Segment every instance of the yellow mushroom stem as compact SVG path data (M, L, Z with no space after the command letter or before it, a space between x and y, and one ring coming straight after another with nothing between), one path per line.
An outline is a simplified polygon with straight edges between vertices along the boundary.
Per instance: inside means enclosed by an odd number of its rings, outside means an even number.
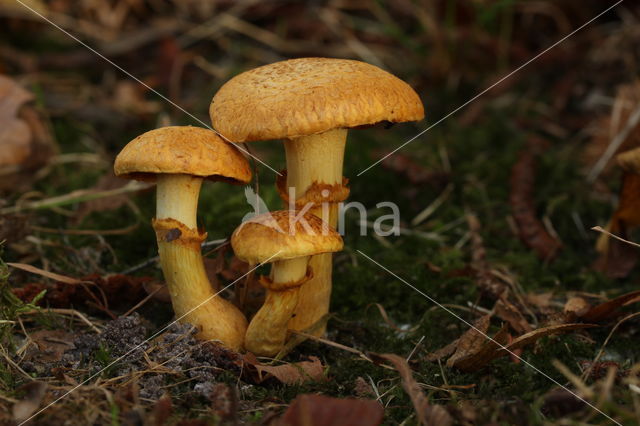
M270 278L261 277L261 283L268 291L263 305L250 322L245 337L245 348L255 354L261 356L274 356L282 349L287 337L288 324L295 311L301 288L305 287L312 275L311 271L308 267L309 256L278 261L272 263Z
M294 188L296 199L300 199L308 189L315 185L341 186L343 181L343 162L347 133L347 129L335 129L320 134L302 137L285 141L287 172L287 187ZM314 272L313 278L306 283L300 292L296 314L289 323L289 328L296 330L305 330L315 324L329 312L329 308L332 284L332 253L326 253L314 256L310 261L310 266ZM338 221L338 202L327 202L324 206L316 204L309 212L319 217L335 229ZM325 330L324 326L312 331L316 335L322 335Z
M176 174L158 175L157 186L157 205L156 218L153 222L158 244L160 260L163 272L170 294L175 314L180 322L192 324L199 329L198 337L205 340L218 340L231 349L238 350L242 348L247 322L243 314L233 305L215 293L207 277L201 254L201 245L207 234L198 232L196 218L198 201L202 178L188 175Z

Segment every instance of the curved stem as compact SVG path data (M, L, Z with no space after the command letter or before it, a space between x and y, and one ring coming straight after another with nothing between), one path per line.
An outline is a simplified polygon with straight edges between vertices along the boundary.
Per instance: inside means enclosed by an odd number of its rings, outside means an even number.
M201 254L200 247L207 234L198 232L196 222L197 205L202 178L185 175L162 175L158 177L157 196L157 217L153 223L157 238L161 265L170 294L175 314L179 321L192 324L199 328L198 338L209 340L217 340L235 350L241 349L247 324L245 317L237 308L214 292L206 274Z
M253 318L248 326L245 338L245 348L258 356L275 356L282 348L286 340L289 321L294 313L299 299L300 289L306 286L305 279L307 275L307 268L309 261L309 256L299 258L274 262L271 271L271 277L268 283L266 299L263 305Z
M287 187L294 187L296 197L302 196L313 183L322 183L332 185L342 184L344 150L346 145L347 129L335 129L317 135L307 136L284 142L287 160ZM290 321L289 328L296 330L305 330L318 322L329 310L332 282L332 254L328 253L315 256L310 260L310 265L314 272L313 278L306 283L300 291L298 305L295 316ZM323 210L320 206L309 211L322 219L332 227L336 229L338 218L338 206L335 202ZM321 335L325 331L323 326L313 332L317 335Z

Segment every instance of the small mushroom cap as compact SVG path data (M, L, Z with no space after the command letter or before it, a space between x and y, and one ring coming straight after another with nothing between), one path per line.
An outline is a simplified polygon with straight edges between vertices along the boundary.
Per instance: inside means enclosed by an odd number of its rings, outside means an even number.
M248 183L252 176L250 167L246 159L236 147L220 138L214 131L202 128L189 126L172 126L151 130L137 137L128 143L117 156L114 165L114 171L117 176L140 180L155 180L155 175L163 173L170 174L187 174L215 180L225 180L235 183Z
M347 128L378 123L383 121L400 122L421 120L424 116L424 109L420 98L410 86L391 74L375 66L360 61L328 58L301 58L278 62L245 72L233 78L222 86L213 99L209 111L214 128L227 138L236 142L242 142L271 139L292 138L320 133L337 128Z
M633 173L640 174L640 148L636 148L628 151L626 151L617 155L616 159L621 168L626 171Z
M316 216L310 213L306 213L301 216L299 211L288 210L271 212L259 215L241 224L234 232L231 237L231 244L236 255L239 259L252 264L282 260L343 250L343 242L341 236L331 227Z

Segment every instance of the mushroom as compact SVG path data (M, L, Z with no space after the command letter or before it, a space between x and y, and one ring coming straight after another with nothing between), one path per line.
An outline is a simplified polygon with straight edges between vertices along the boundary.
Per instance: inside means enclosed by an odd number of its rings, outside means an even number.
M273 356L281 350L286 340L288 324L298 303L300 291L313 275L313 269L308 266L310 256L339 251L344 247L341 236L315 215L308 213L299 218L297 211L276 211L259 215L240 225L232 234L231 243L236 256L240 259L251 264L272 262L270 277L260 276L260 282L267 290L265 302L250 322L245 338L245 348L257 355L266 356Z
M309 211L317 215L333 227L337 227L338 215L337 204L348 197L347 179L342 176L344 151L348 129L383 122L400 122L421 120L424 116L423 106L419 97L409 85L382 69L360 61L325 58L301 58L269 64L240 74L223 85L213 99L209 111L214 128L234 143L273 139L284 139L286 154L287 174L278 179L278 190L284 201L288 203L289 188L295 188L295 209L303 209L309 203L313 206ZM301 290L297 315L291 320L290 329L306 329L315 324L328 312L331 289L332 254L323 254L310 260L316 275ZM315 334L322 334L325 328L317 327Z
M114 173L122 178L157 181L157 196L156 217L152 222L156 234L162 270L170 293L173 307L179 321L195 325L199 330L198 337L207 340L218 340L230 348L236 350L241 349L247 324L246 318L236 307L215 293L206 275L201 254L201 243L206 239L206 232L198 230L196 219L199 194L203 179L227 181L233 183L247 183L252 179L248 162L235 147L219 138L215 132L205 129L187 126L176 126L156 129L142 134L127 144L115 159Z

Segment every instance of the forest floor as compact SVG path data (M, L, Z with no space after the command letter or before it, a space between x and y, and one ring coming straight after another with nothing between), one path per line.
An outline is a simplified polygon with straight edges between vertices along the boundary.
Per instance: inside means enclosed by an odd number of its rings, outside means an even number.
M311 424L315 425L356 424L523 424L640 424L640 295L637 247L591 229L598 225L631 242L640 219L640 175L620 169L614 155L640 146L639 7L622 3L515 73L511 72L605 10L603 2L387 2L305 5L295 2L219 2L211 11L200 2L86 2L74 8L65 0L25 3L99 51L146 85L136 81L18 4L0 1L0 126L0 214L0 424L146 424ZM300 56L346 57L379 65L411 84L425 103L426 121L351 130L344 160L351 198L366 206L369 226L390 211L379 203L394 202L400 210L400 235L361 235L358 211L349 209L344 218L345 250L334 255L333 290L326 337L312 338L292 334L291 352L276 360L230 351L214 343L197 341L189 325L172 324L173 312L158 264L155 236L150 224L156 203L153 188L113 177L113 158L129 139L160 126L209 123L208 104L220 85L238 73L267 63ZM221 289L244 275L248 266L235 259L226 239L251 209L242 187L205 182L197 216L211 243L203 249L210 281ZM281 209L273 171L257 163L253 188L271 209ZM286 167L280 141L250 143L251 152L278 171ZM427 128L423 135L362 174L371 164ZM193 117L157 96L149 87L167 96ZM250 300L249 311L262 302L259 291ZM234 301L233 285L222 296ZM26 125L30 131L20 139L19 127Z

